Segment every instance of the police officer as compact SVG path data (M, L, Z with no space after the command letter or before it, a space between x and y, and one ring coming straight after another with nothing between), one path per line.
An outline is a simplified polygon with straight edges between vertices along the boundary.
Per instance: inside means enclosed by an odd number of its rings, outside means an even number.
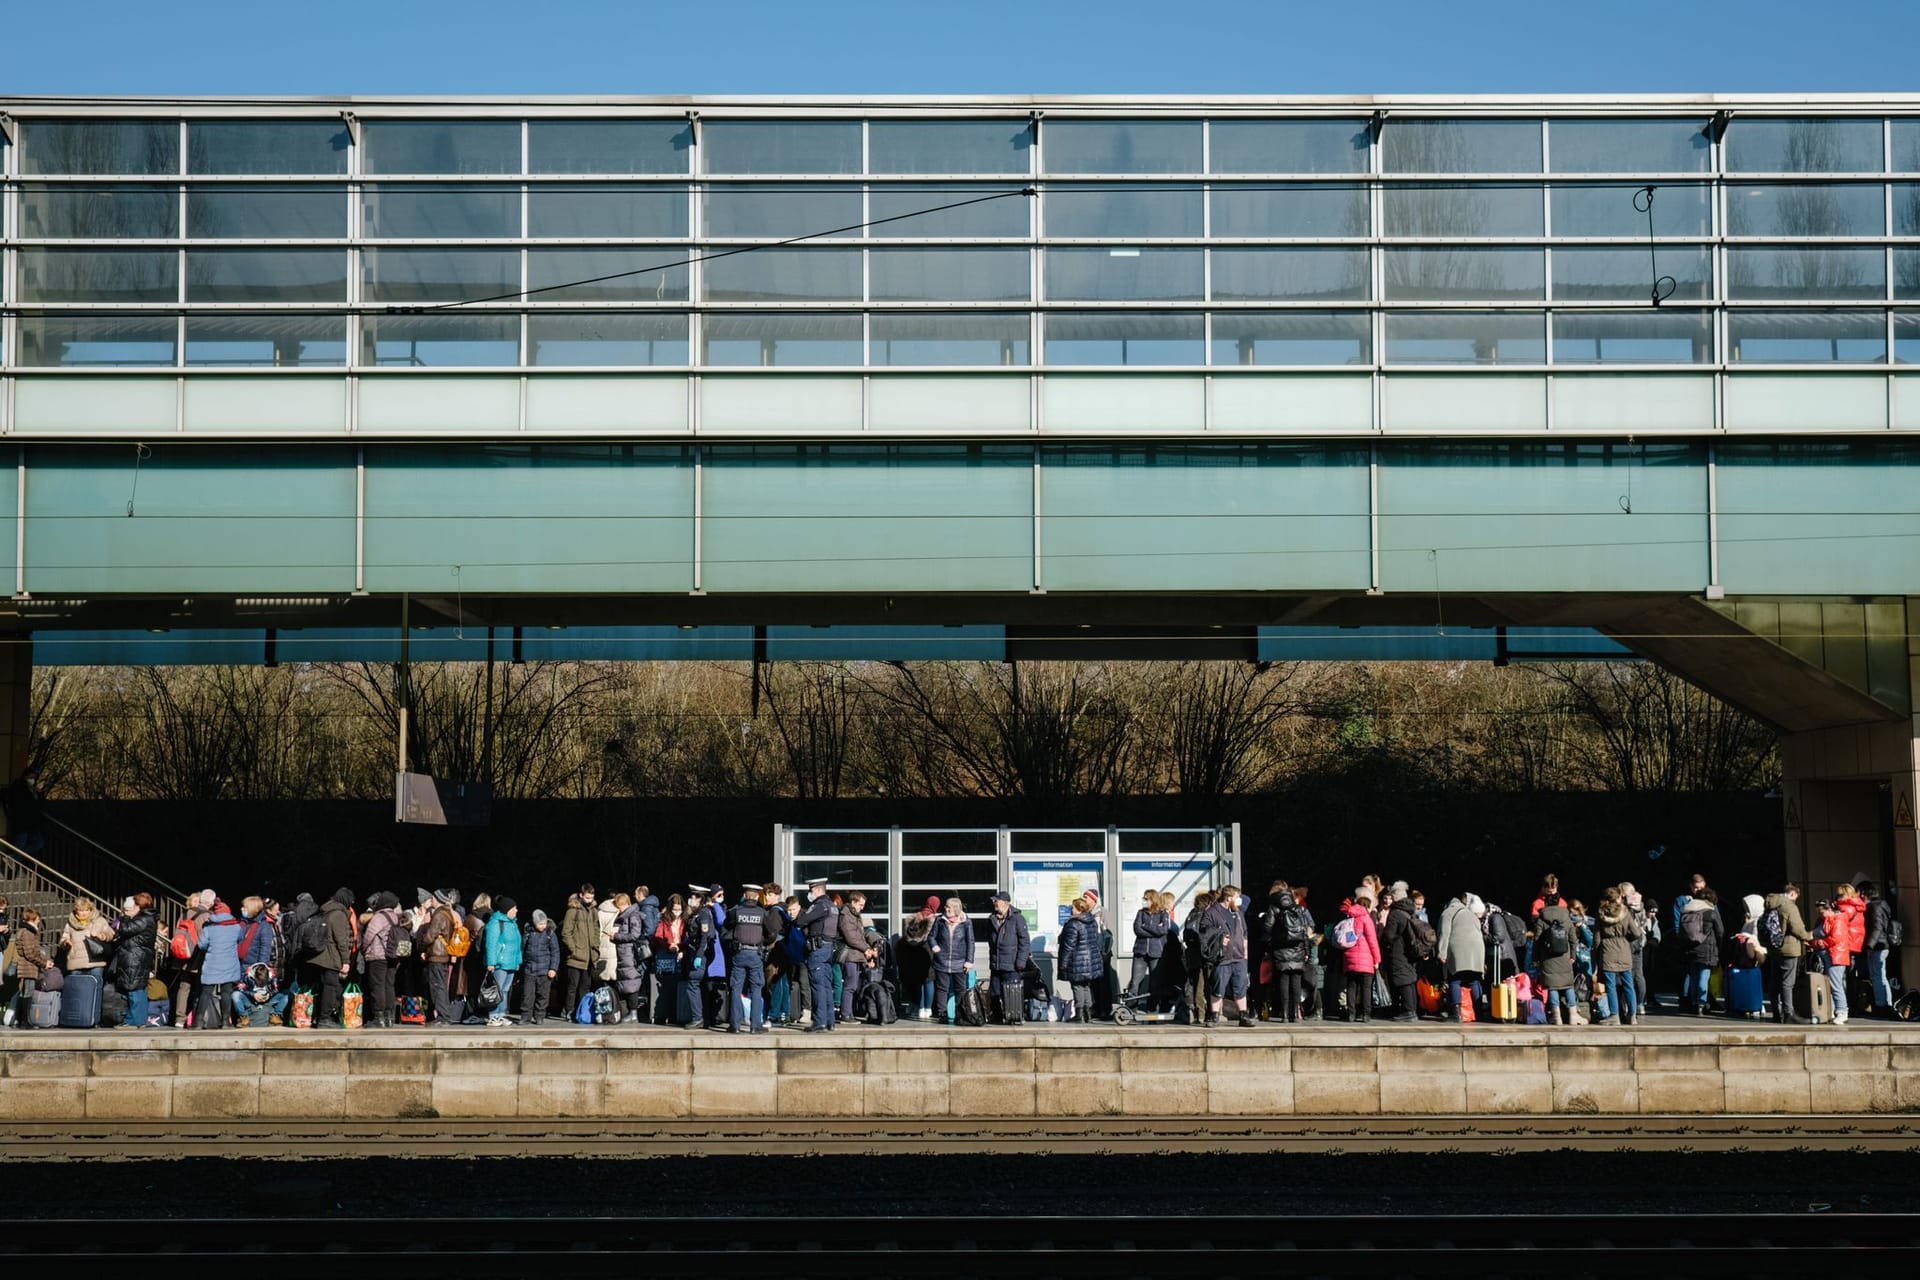
M723 942L728 952L728 1031L733 1034L740 1034L740 1009L743 990L748 1001L750 1032L755 1035L765 1032L763 997L766 955L779 937L777 914L760 903L760 885L744 885L741 903L732 910L722 931Z
M806 962L812 998L813 1021L808 1032L833 1030L835 1016L831 970L832 947L838 924L838 909L825 891L826 877L819 877L807 881L808 903L793 927L803 930L808 944Z
M708 907L708 889L704 886L690 884L686 902L686 917L681 944L683 984L690 1013L689 1027L701 1027L705 1021L703 990L716 933L712 911Z

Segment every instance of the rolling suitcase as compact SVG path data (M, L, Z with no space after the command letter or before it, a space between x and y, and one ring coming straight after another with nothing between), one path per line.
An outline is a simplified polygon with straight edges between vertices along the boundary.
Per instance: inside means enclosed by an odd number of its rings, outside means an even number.
M102 1001L102 985L98 972L77 971L66 974L61 1002L59 1026L64 1029L91 1029L99 1026Z
M1764 1003L1764 987L1762 971L1759 967L1731 968L1726 971L1726 987L1729 1011L1735 1014L1761 1013Z
M1807 1016L1813 1023L1830 1024L1834 1021L1834 1009L1831 986L1824 971L1810 971L1803 970L1798 981L1805 984L1803 990L1803 1004Z
M63 992L38 990L33 993L32 1000L27 1012L28 1025L37 1029L53 1028L59 1026Z
M1510 979L1501 982L1493 987L1491 994L1491 1010L1492 1020L1498 1022L1515 1022L1520 1018L1520 1012L1516 984Z

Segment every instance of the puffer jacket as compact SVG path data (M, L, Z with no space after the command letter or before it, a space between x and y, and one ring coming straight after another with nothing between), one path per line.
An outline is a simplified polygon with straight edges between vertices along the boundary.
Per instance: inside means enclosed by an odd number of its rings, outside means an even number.
M523 947L518 923L502 912L496 911L491 914L486 926L483 951L486 967L516 973L522 965Z
M52 963L42 949L40 931L36 926L23 922L15 928L13 945L17 975L21 981L38 981L44 968L52 967Z
M943 972L960 973L974 961L975 941L971 919L964 916L956 923L952 923L943 915L936 917L929 939L929 952L938 947L938 953L931 956L932 967ZM1098 958L1099 946L1096 933L1092 944L1094 953ZM1088 923L1090 931L1093 923L1090 917Z
M863 916L849 905L843 906L838 918L838 939L846 948L842 963L864 961L864 953L868 948L866 937L867 924Z
M565 913L559 927L560 942L565 954L565 968L587 970L598 953L598 941L595 930L598 917L594 908L583 905L576 894L569 896Z
M1680 912L1679 937L1682 943L1686 962L1694 968L1710 968L1721 963L1723 943L1721 918L1712 904L1703 899L1689 898ZM1687 930L1695 927L1699 929L1702 939L1697 943L1689 940ZM1692 923L1697 916L1698 926Z
M1436 954L1450 977L1463 973L1485 974L1486 970L1486 942L1480 923L1466 903L1456 898L1449 902L1442 915Z
M457 922L450 908L436 902L429 912L426 922L415 932L413 957L430 964L446 964L451 958L447 943Z
M386 907L369 914L363 930L361 949L366 960L391 963L399 958L394 954L394 940L408 930L398 907Z
M1642 930L1624 905L1609 907L1602 905L1596 912L1596 931L1599 947L1599 968L1601 972L1632 972L1633 941L1641 936Z
M1418 979L1418 960L1414 930L1416 919L1410 899L1400 899L1393 902L1380 938L1381 949L1384 954L1389 984L1396 986L1413 985Z
M561 967L558 940L551 926L543 931L529 925L522 935L522 970L530 974L545 975L550 972L558 972Z
M1029 966L1031 954L1030 935L1023 915L1018 909L1010 909L1005 917L991 916L988 921L989 937L989 969L995 972L1022 972Z
M109 976L116 987L123 992L144 987L153 972L156 955L158 918L154 909L149 907L130 918L123 918L118 925L118 944L109 962Z
M1151 912L1143 908L1136 913L1133 925L1134 946L1133 955L1140 958L1157 959L1163 954L1167 935L1171 927L1171 917L1165 912Z
M1876 896L1868 901L1866 912L1866 935L1863 941L1862 950L1885 950L1891 947L1890 931L1894 916L1892 903L1883 897Z
M243 928L228 910L217 908L202 927L198 947L206 953L200 976L202 983L208 985L237 983L243 977L243 968L237 951Z
M616 979L618 987L624 994L637 993L645 983L645 955L651 934L641 904L635 903L621 910L615 919L613 939L617 956Z
M1541 984L1549 990L1566 990L1576 985L1576 961L1579 945L1579 930L1568 908L1562 903L1556 902L1544 906L1538 915L1535 926L1536 943L1534 953L1539 968ZM1558 923L1564 931L1567 941L1566 951L1560 956L1547 956L1538 939L1544 935L1549 926Z
M357 932L352 907L330 897L321 907L327 929L326 943L313 961L317 968L337 970L352 960Z
M1357 904L1348 903L1343 912L1353 921L1355 941L1353 946L1340 952L1345 972L1352 974L1370 974L1378 971L1381 961L1381 950L1379 936L1370 910Z
M1269 934L1270 955L1274 968L1281 972L1304 972L1315 926L1310 912L1298 904L1289 890L1274 896L1275 915ZM1295 912L1303 916L1306 938L1291 946L1286 943L1288 914Z
M1867 900L1857 897L1841 899L1835 903L1835 909L1841 913L1846 922L1847 942L1850 953L1857 954L1865 950Z
M1821 913L1821 933L1812 943L1813 949L1824 951L1829 965L1837 969L1851 964L1852 953L1849 942L1849 930L1846 913L1841 909L1844 903L1838 903Z
M89 953L85 940L88 936L110 945L113 936L110 925L97 913L84 922L72 914L62 930L60 944L65 950L64 967L67 972L82 972L105 968L106 957L95 959Z
M1058 955L1056 968L1058 977L1069 982L1087 983L1098 977L1102 970L1101 949L1097 927L1091 914L1070 917L1060 928L1057 941Z
M1799 958L1804 956L1807 944L1813 940L1795 901L1787 898L1784 893L1773 893L1766 896L1765 906L1768 911L1779 911L1782 925L1783 941L1778 950L1783 958Z
M597 947L594 971L597 977L604 981L613 981L617 976L619 964L618 946L614 940L619 909L610 898L598 903L595 923Z

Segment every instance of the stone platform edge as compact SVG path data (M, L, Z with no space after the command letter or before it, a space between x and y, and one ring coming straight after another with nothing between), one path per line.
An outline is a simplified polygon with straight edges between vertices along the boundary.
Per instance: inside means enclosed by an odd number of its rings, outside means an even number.
M1757 1031L1486 1028L1474 1031L1103 1031L848 1032L829 1043L791 1034L752 1042L683 1032L517 1033L37 1033L0 1051L0 1122L94 1121L471 1119L1185 1117L1416 1115L1800 1115L1920 1112L1920 1027Z

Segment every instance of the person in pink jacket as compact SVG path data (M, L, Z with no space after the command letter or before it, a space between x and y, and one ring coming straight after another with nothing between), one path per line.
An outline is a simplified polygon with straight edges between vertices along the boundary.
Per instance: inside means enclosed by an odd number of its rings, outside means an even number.
M1381 950L1372 911L1373 900L1364 887L1356 890L1344 911L1352 933L1352 944L1344 948L1344 964L1347 977L1348 1018L1350 1022L1366 1023L1371 1020L1375 976L1381 961ZM1335 942L1346 930L1338 930Z

